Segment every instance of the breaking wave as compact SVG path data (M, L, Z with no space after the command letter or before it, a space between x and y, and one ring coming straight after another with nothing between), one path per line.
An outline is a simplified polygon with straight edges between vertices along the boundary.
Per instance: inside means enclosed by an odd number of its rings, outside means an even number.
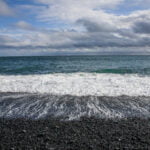
M0 75L0 92L18 92L39 93L44 93L56 95L65 95L84 96L88 95L99 96L119 96L123 95L134 96L150 96L150 76L141 76L134 74L127 74L123 75L117 74L109 74L87 73L57 73L59 74L54 73L56 74L40 75L20 75L14 76L4 75Z

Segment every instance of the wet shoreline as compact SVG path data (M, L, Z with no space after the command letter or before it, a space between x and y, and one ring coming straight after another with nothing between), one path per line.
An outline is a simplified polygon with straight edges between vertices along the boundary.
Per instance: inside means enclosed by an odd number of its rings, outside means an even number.
M129 118L133 117L148 118L150 115L150 97L142 96L116 96L112 97L106 96L84 96L62 95L41 94L37 93L11 93L7 92L5 93L0 93L0 118L17 118L40 119L52 117L55 118L60 118L64 120L77 120L81 118L79 117L86 117L107 118Z

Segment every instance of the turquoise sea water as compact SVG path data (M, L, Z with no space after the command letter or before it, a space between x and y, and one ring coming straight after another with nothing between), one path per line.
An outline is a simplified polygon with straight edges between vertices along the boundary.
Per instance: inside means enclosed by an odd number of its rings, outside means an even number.
M0 57L0 74L3 75L14 75L19 74L23 75L34 74L40 74L59 73L65 73L86 72L106 73L123 74L135 74L150 75L150 56L54 56L42 57L38 56L40 57Z

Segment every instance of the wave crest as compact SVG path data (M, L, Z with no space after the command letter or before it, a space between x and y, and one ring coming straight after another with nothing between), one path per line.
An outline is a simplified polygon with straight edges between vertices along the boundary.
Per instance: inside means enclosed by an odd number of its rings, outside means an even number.
M59 95L73 95L82 96L86 95L103 96L118 96L122 95L135 96L139 96L141 95L146 96L150 96L150 76L129 75L107 74L85 73L75 73L67 74L63 73L65 74L60 74L38 75L28 75L8 76L4 76L0 75L0 92L18 92L39 93L45 93Z

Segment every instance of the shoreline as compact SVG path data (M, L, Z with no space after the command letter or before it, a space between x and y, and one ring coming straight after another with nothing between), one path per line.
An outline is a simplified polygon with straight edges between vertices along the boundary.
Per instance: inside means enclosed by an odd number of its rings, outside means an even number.
M55 119L53 118L37 120L21 119L12 119L0 118L0 149L14 149L12 150L21 149L34 149L57 150L87 150L108 149L112 149L110 150L117 149L150 149L150 118L145 119L143 118L137 118L115 119L109 119L83 118L79 120L67 121L62 121L59 119Z
M77 120L81 117L85 117L108 118L129 118L134 117L149 118L150 114L150 97L141 96L137 97L123 96L114 97L102 96L84 96L60 95L41 94L21 93L11 93L7 92L9 93L0 93L0 118L21 118L36 119L40 119L52 117L55 118L60 118L66 120Z

